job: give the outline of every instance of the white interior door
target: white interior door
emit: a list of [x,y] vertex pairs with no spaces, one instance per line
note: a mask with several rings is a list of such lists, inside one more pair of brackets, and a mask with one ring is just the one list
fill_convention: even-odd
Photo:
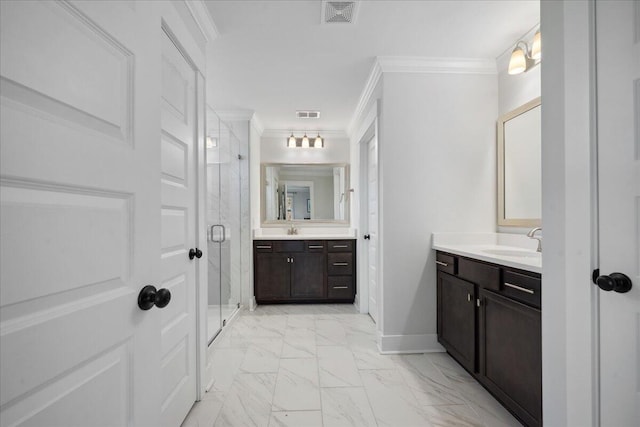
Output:
[[160,310],[141,311],[137,305],[138,292],[146,284],[158,285],[160,205],[158,132],[158,89],[160,85],[158,32],[159,17],[148,3],[100,2],[1,1],[0,6],[0,179],[1,231],[0,246],[0,426],[110,426],[159,425]]
[[640,5],[633,1],[596,1],[598,132],[600,263],[600,274],[607,275],[616,272],[626,274],[633,283],[633,288],[626,293],[600,291],[600,342],[601,426],[640,426],[640,137]]
[[162,312],[162,395],[161,418],[163,426],[177,426],[182,422],[196,399],[196,327],[196,265],[202,252],[190,256],[190,250],[197,252],[200,248],[195,248],[196,236],[196,172],[195,153],[197,129],[196,98],[196,72],[167,34],[162,32],[162,104],[161,122],[162,132],[160,140],[161,152],[161,234],[162,238],[161,263],[162,287],[171,291],[172,301]]
[[368,301],[369,314],[376,323],[378,322],[378,227],[378,167],[377,144],[377,137],[374,135],[367,145],[368,154],[367,157],[367,218],[368,228],[367,233],[369,236],[367,261],[368,263]]

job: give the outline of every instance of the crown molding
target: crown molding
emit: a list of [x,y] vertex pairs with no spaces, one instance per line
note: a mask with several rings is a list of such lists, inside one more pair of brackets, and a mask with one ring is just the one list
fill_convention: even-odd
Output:
[[348,126],[347,131],[348,135],[352,136],[355,128],[361,119],[364,112],[382,75],[382,69],[378,60],[378,58],[376,58],[366,83],[361,94],[352,118]]
[[258,134],[259,138],[260,137],[264,134],[264,127],[261,121],[258,116],[254,113],[251,118],[250,121],[253,125]]
[[186,6],[197,25],[198,29],[205,39],[207,43],[211,43],[219,36],[219,32],[211,15],[203,0],[183,0]]
[[377,57],[377,61],[383,73],[415,73],[438,74],[497,74],[497,68],[495,59],[455,58],[408,57]]
[[221,120],[226,121],[248,121],[252,119],[254,115],[254,110],[244,109],[220,110],[212,109],[215,113]]
[[376,58],[366,83],[363,89],[348,128],[348,134],[352,135],[370,101],[376,86],[384,73],[413,73],[436,74],[476,74],[497,75],[496,59],[456,58],[380,56]]
[[[265,129],[262,134],[262,138],[286,138],[290,136],[293,131],[295,136],[301,136],[305,132],[304,130],[286,129]],[[348,137],[347,133],[342,130],[315,130],[307,129],[306,132],[309,137],[315,137],[318,132],[323,138],[329,137],[336,138],[343,138],[347,139]]]

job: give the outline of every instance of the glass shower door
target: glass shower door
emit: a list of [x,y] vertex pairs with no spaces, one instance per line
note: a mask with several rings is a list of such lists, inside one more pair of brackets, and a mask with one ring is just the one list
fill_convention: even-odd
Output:
[[241,215],[239,141],[232,131],[212,110],[208,109],[207,154],[207,214],[208,238],[208,344],[210,344],[239,306],[241,284],[240,219]]

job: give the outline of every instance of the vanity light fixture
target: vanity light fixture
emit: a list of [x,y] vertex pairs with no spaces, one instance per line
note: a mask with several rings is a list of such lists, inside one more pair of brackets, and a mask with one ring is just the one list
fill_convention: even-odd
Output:
[[316,137],[310,139],[305,132],[304,137],[300,138],[295,137],[293,133],[286,139],[286,146],[289,148],[324,148],[324,137],[323,139],[318,132]]
[[525,41],[521,40],[517,42],[515,47],[512,52],[508,68],[508,73],[511,75],[519,74],[528,71],[536,65],[540,63],[541,57],[541,39],[540,32],[538,29],[534,36],[531,49],[529,49],[529,45]]

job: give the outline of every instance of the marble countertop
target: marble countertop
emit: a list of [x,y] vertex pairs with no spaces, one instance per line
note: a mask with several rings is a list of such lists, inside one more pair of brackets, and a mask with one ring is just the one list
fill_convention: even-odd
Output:
[[503,233],[433,233],[433,240],[432,245],[433,249],[510,267],[541,274],[542,270],[542,253],[536,252],[537,242],[520,235],[510,235]]

